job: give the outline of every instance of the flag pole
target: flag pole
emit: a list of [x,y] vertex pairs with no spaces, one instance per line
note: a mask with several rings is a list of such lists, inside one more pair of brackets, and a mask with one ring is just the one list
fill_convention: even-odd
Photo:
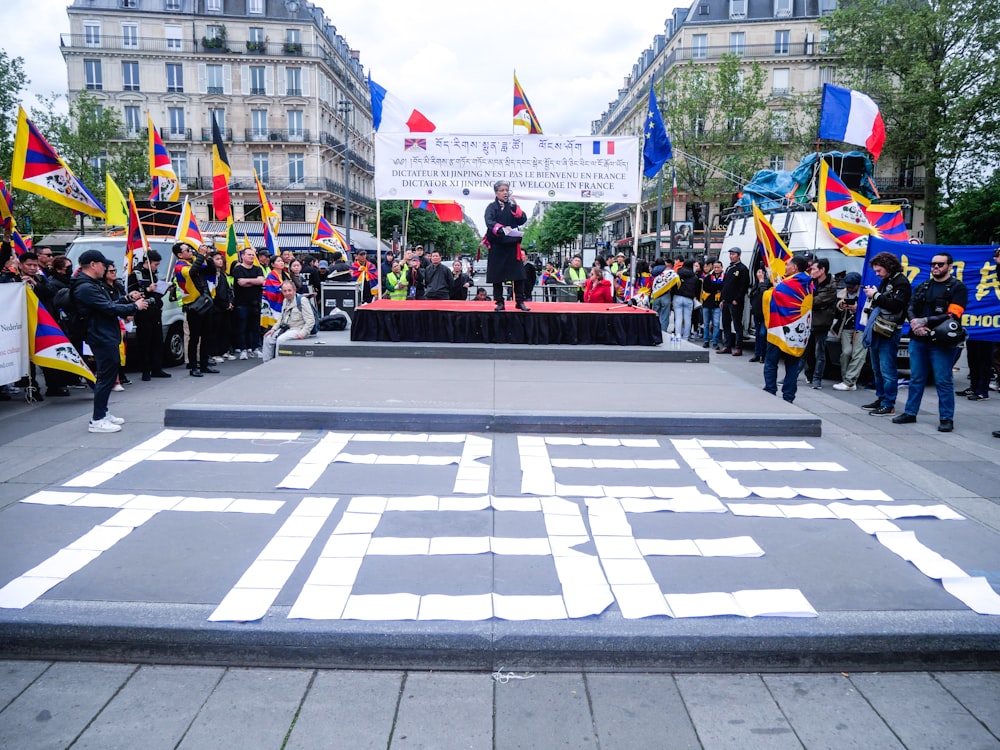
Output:
[[378,286],[379,294],[381,294],[382,286],[381,246],[381,201],[377,197],[376,202],[376,258]]

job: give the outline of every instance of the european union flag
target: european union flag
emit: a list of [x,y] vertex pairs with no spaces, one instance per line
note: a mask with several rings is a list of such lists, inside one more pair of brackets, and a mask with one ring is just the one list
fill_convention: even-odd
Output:
[[645,141],[643,151],[643,173],[648,178],[655,177],[665,162],[673,157],[671,143],[666,131],[664,123],[655,98],[653,88],[651,84],[649,97],[648,112],[644,129]]

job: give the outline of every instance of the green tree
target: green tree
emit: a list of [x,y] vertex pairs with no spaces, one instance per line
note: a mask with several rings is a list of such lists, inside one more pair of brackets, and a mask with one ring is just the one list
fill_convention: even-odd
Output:
[[994,172],[985,184],[971,187],[956,196],[945,204],[939,217],[937,239],[944,244],[991,244],[1000,241],[1000,172]]
[[710,202],[724,199],[743,187],[756,172],[766,166],[772,156],[784,153],[787,144],[794,150],[805,150],[808,139],[806,133],[805,97],[784,96],[770,100],[767,89],[767,73],[758,63],[747,65],[738,55],[722,55],[718,66],[710,67],[692,61],[668,74],[658,85],[658,98],[666,102],[661,111],[676,154],[675,161],[679,188],[686,190],[696,202]]
[[537,233],[533,228],[534,222],[529,226],[523,243],[534,242],[536,251],[544,253],[575,241],[583,233],[598,233],[601,228],[605,206],[599,203],[555,202],[549,204],[538,224]]
[[925,241],[935,242],[943,195],[959,190],[984,171],[983,162],[996,167],[1000,132],[1000,67],[997,63],[997,51],[1000,46],[1000,16],[997,3],[972,0],[852,0],[823,20],[830,33],[829,52],[839,57],[844,83],[871,96],[879,105],[888,133],[883,153],[925,167]]
[[11,172],[13,145],[21,91],[29,82],[24,72],[24,60],[20,57],[11,58],[4,50],[0,48],[0,173],[5,179]]
[[[381,218],[382,240],[391,241],[394,229],[398,227],[401,234],[405,231],[407,243],[411,245],[421,244],[427,246],[432,245],[446,257],[456,256],[464,253],[474,253],[479,241],[475,231],[465,222],[441,222],[433,212],[413,207],[410,201],[398,201],[394,200],[381,202]],[[373,214],[368,220],[369,230],[374,234],[376,230],[376,218]]]

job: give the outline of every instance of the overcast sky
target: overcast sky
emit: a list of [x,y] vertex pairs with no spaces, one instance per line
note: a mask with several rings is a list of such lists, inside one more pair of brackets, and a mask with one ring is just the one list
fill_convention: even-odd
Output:
[[[319,4],[352,48],[359,50],[362,64],[373,79],[430,118],[441,133],[500,134],[512,132],[513,73],[514,69],[546,134],[589,135],[591,122],[604,112],[639,56],[662,30],[672,7],[689,5],[676,1],[627,4],[617,8],[581,6],[553,0],[513,3],[472,3],[453,0],[423,0],[417,4],[383,0],[320,0]],[[67,77],[59,46],[59,34],[68,32],[67,0],[0,0],[0,28],[5,29],[2,45],[9,55],[24,57],[30,82],[26,106],[35,106],[34,93],[65,92]],[[481,223],[470,205],[466,209]]]

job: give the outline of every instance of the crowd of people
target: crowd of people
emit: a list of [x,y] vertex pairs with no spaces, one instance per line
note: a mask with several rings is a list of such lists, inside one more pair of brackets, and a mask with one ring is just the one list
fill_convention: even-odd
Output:
[[[160,254],[152,249],[123,281],[113,262],[94,249],[81,253],[76,271],[71,260],[44,248],[14,256],[8,235],[0,248],[0,283],[22,282],[31,287],[89,363],[97,378],[91,432],[120,431],[123,420],[107,412],[108,394],[131,383],[124,369],[126,330],[134,330],[129,352],[144,381],[172,376],[163,368],[163,297],[176,294],[184,314],[184,353],[190,377],[219,373],[218,365],[231,359],[272,358],[279,343],[315,335],[321,317],[315,301],[325,280],[356,284],[361,299],[495,301],[499,312],[504,304],[503,282],[513,282],[506,294],[524,311],[536,278],[534,264],[516,256],[486,280],[495,286],[493,299],[476,284],[461,260],[445,262],[436,250],[426,254],[421,244],[398,257],[385,252],[379,270],[362,249],[350,259],[336,252],[331,261],[285,251],[272,257],[265,249],[245,248],[228,269],[226,253],[210,245],[173,244],[174,265],[164,283]],[[881,283],[863,289],[869,304],[861,316],[862,330],[855,330],[862,276],[854,271],[833,279],[827,259],[795,256],[772,294],[788,283],[808,290],[812,297],[811,322],[800,351],[791,352],[768,340],[765,309],[772,284],[762,268],[751,274],[737,250],[731,250],[728,261],[660,258],[628,263],[624,254],[597,258],[588,270],[577,255],[561,270],[548,262],[538,275],[543,301],[556,301],[555,288],[574,289],[579,302],[641,305],[657,312],[663,332],[731,356],[742,356],[745,342],[752,340],[751,362],[763,363],[764,389],[777,395],[779,361],[785,368],[780,390],[785,401],[794,401],[801,374],[813,389],[823,389],[829,339],[840,339],[840,376],[835,391],[853,391],[872,384],[876,398],[864,406],[872,416],[889,416],[896,425],[916,422],[927,381],[932,378],[938,395],[939,431],[953,431],[955,395],[951,370],[962,353],[961,319],[969,291],[952,273],[953,259],[946,252],[933,256],[930,279],[913,289],[897,256],[883,251],[869,262]],[[987,400],[1000,365],[1000,348],[991,342],[967,341],[970,387],[958,394],[974,401]],[[897,413],[899,375],[896,359],[904,322],[909,322],[910,381],[906,405]],[[81,384],[77,376],[44,367],[45,397],[62,397]],[[0,398],[7,401],[21,382],[4,386]],[[750,332],[744,330],[744,305],[749,304]],[[870,362],[871,383],[860,381]],[[516,223],[517,217],[504,215],[499,219]]]

